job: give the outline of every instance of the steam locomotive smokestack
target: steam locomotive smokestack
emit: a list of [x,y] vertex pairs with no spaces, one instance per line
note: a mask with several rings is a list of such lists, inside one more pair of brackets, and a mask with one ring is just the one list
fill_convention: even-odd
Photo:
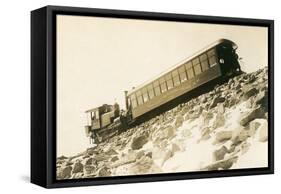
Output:
[[127,97],[128,91],[124,91],[125,96],[126,110],[128,110],[128,105],[129,107],[128,102],[128,95]]

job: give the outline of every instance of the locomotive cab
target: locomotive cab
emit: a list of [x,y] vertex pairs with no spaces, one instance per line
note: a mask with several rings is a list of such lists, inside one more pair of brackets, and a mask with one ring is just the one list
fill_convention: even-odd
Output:
[[120,109],[119,111],[119,106],[116,102],[116,104],[112,105],[105,104],[99,107],[94,108],[86,111],[85,113],[87,114],[87,124],[85,127],[86,136],[89,137],[93,136],[97,136],[97,133],[102,129],[108,126],[113,123],[114,119],[115,119],[120,116],[119,115]]

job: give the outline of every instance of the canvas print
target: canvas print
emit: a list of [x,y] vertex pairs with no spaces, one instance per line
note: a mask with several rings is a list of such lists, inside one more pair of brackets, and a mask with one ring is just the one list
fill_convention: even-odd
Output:
[[83,16],[57,15],[56,22],[57,103],[56,150],[56,180],[76,179],[169,173],[230,170],[268,167],[268,27],[182,22]]

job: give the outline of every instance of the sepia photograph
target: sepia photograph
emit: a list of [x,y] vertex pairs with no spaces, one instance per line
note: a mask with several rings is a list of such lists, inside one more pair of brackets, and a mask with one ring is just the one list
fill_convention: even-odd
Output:
[[57,14],[56,19],[56,150],[56,180],[77,179],[139,175],[215,171],[240,169],[269,168],[269,145],[268,141],[269,111],[268,83],[269,43],[268,27],[224,24],[117,18]]

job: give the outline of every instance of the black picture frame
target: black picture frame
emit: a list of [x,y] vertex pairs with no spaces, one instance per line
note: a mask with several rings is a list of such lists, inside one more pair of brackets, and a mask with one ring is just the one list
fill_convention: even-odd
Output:
[[[31,182],[38,185],[48,188],[80,186],[113,184],[158,181],[222,177],[249,175],[270,174],[274,174],[274,20],[236,18],[211,16],[192,15],[165,13],[159,13],[132,11],[87,8],[52,6],[47,6],[31,12]],[[56,166],[55,162],[56,154],[56,14],[87,16],[140,19],[151,20],[191,22],[217,24],[225,24],[255,26],[261,26],[268,27],[268,44],[269,110],[268,114],[269,120],[268,149],[268,168],[262,168],[246,169],[194,172],[190,172],[166,174],[143,175],[115,177],[107,177],[90,179],[62,180],[56,180]]]

